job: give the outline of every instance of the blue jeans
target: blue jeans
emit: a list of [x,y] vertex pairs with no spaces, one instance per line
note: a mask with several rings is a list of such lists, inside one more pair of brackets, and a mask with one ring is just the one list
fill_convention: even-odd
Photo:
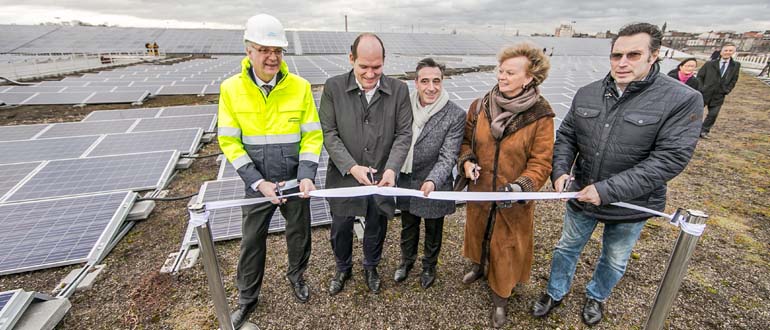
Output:
[[[586,288],[586,297],[604,302],[625,272],[627,263],[634,246],[646,221],[640,221],[631,223],[605,223],[602,241],[602,249],[600,259],[592,277]],[[561,300],[569,291],[576,268],[577,261],[585,245],[590,238],[598,223],[598,219],[587,216],[581,212],[572,210],[568,205],[565,214],[562,235],[553,253],[551,269],[547,290],[547,294],[556,300]]]

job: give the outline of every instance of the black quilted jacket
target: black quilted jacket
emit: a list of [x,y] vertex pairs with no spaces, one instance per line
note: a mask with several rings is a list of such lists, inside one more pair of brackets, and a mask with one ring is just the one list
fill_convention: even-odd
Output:
[[646,79],[629,84],[622,96],[618,95],[614,80],[609,74],[602,80],[594,82],[579,89],[574,98],[571,108],[557,132],[554,149],[552,181],[569,172],[575,156],[575,180],[570,187],[570,191],[578,191],[593,183],[602,199],[602,205],[598,206],[573,200],[568,201],[569,207],[606,222],[633,222],[647,219],[651,215],[641,212],[609,205],[613,202],[622,201],[660,211],[664,211],[666,200],[666,183],[684,170],[694,151],[699,135],[702,119],[703,100],[698,92],[659,72],[659,65],[655,63]]

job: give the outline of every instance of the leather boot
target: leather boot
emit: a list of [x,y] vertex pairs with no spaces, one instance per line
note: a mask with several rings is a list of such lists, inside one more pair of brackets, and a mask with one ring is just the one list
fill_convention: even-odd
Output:
[[507,322],[507,310],[508,298],[504,298],[499,296],[493,292],[492,297],[494,307],[492,315],[492,326],[495,328],[500,328],[504,326]]
[[462,280],[464,284],[470,284],[474,282],[483,276],[483,272],[481,269],[481,265],[479,264],[474,263],[472,267],[471,271],[465,274]]

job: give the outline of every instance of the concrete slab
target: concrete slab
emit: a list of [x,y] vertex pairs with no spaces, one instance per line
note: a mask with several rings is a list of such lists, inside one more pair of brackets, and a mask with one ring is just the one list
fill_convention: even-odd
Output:
[[[76,287],[75,292],[91,289],[98,276],[102,272],[106,265],[95,265],[90,271]],[[66,288],[69,284],[73,282],[81,272],[83,268],[79,268],[70,272],[59,284],[56,288]]]
[[193,162],[193,159],[189,158],[180,158],[177,163],[175,168],[178,169],[187,169],[191,167]]
[[134,204],[128,215],[126,220],[133,221],[144,220],[148,218],[150,214],[153,210],[156,205],[155,201],[148,200],[146,201],[141,201]]
[[13,329],[18,330],[50,330],[55,328],[57,324],[61,321],[71,308],[71,304],[69,300],[64,298],[38,302],[33,302],[26,310]]

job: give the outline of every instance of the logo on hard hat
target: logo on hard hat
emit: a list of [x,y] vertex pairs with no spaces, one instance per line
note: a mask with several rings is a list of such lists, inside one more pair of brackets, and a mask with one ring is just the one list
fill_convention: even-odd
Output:
[[272,37],[277,37],[278,35],[278,33],[274,32],[269,32],[268,31],[267,36]]

